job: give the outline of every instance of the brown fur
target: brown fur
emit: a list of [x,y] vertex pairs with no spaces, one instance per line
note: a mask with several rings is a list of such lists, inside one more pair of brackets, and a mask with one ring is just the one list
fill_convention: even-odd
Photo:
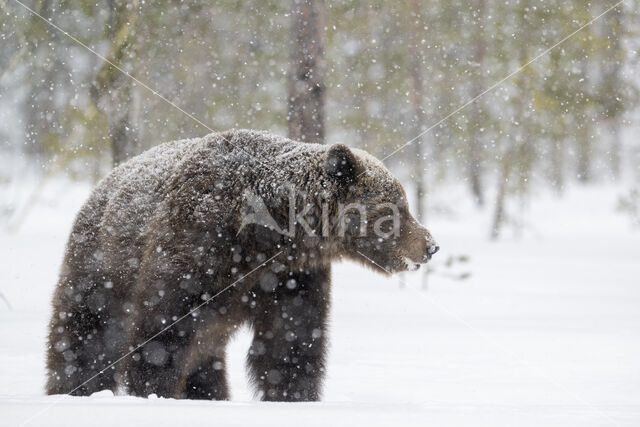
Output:
[[[429,233],[410,216],[403,189],[378,160],[363,152],[338,145],[303,144],[261,132],[231,131],[198,139],[163,144],[125,163],[100,183],[78,215],[70,237],[54,298],[49,338],[47,392],[86,395],[98,390],[124,388],[133,395],[226,400],[229,396],[225,370],[225,344],[241,324],[249,324],[255,336],[246,362],[257,393],[263,400],[318,400],[324,375],[331,262],[346,256],[386,274],[407,269],[407,263],[423,263],[432,241]],[[294,200],[299,213],[309,204],[307,218],[316,218],[311,236],[299,225],[291,237],[258,224],[242,225],[247,212],[246,191],[258,195],[278,224],[289,223],[289,199],[285,181],[306,194]],[[378,240],[372,225],[386,213],[376,207],[383,202],[399,206],[401,235]],[[348,203],[362,203],[370,214],[365,237],[352,226],[357,218],[353,211],[344,214],[352,220],[341,235],[337,212]],[[220,292],[217,297],[165,331],[165,327]],[[331,220],[324,230],[320,220],[326,212]],[[275,255],[274,261],[261,265]]]

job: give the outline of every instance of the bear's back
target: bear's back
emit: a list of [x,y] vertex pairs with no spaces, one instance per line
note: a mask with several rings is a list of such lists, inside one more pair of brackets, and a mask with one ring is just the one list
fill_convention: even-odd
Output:
[[[83,210],[85,224],[88,222],[93,225],[103,263],[103,269],[136,272],[141,257],[140,252],[143,242],[143,236],[157,207],[164,198],[163,185],[174,175],[186,156],[200,143],[200,139],[174,141],[161,144],[142,153],[114,169],[107,177],[100,182],[91,195]],[[87,210],[87,206],[98,206],[99,209]]]
[[94,228],[106,270],[127,270],[135,274],[139,265],[145,237],[161,204],[166,200],[176,196],[171,194],[170,183],[180,179],[197,169],[206,180],[238,182],[238,176],[244,176],[239,185],[255,186],[259,182],[284,182],[293,173],[305,168],[304,164],[324,149],[321,145],[296,142],[267,132],[248,130],[232,130],[220,133],[213,133],[200,138],[180,140],[161,144],[146,151],[114,169],[96,188],[85,206],[84,222]]

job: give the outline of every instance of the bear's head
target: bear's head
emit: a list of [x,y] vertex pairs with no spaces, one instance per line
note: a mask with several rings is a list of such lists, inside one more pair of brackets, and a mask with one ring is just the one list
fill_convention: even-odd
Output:
[[388,274],[417,269],[420,265],[429,261],[439,248],[428,230],[410,214],[405,191],[399,182],[378,159],[361,150],[351,149],[341,144],[336,144],[329,147],[325,154],[324,168],[328,179],[334,183],[334,210],[337,210],[332,231],[336,235],[332,240],[339,243],[341,255],[369,266],[382,273]]

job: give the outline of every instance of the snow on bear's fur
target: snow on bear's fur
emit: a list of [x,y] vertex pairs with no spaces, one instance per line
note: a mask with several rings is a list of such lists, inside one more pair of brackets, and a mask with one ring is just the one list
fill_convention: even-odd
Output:
[[67,247],[54,297],[49,337],[47,393],[85,395],[104,389],[124,391],[134,395],[203,399],[227,399],[229,394],[225,370],[225,345],[241,324],[248,324],[255,335],[248,356],[248,368],[257,394],[264,400],[318,400],[325,368],[331,261],[344,257],[356,260],[385,274],[407,270],[427,261],[438,249],[427,230],[410,215],[403,188],[382,164],[367,153],[338,144],[331,146],[301,143],[263,132],[235,130],[159,145],[118,167],[98,185],[77,216]]

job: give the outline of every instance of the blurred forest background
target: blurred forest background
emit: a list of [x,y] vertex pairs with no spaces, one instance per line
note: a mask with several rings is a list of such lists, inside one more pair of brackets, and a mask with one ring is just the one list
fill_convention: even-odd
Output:
[[[41,181],[62,173],[78,180],[98,181],[116,164],[158,143],[235,127],[261,129],[310,141],[342,142],[367,150],[382,159],[424,131],[429,131],[384,161],[419,197],[418,216],[429,215],[429,193],[435,185],[463,185],[474,203],[492,211],[493,221],[488,234],[497,239],[507,216],[505,202],[544,188],[560,194],[568,184],[619,181],[626,192],[619,205],[638,219],[640,202],[640,140],[628,134],[638,116],[639,89],[640,0],[627,0],[483,96],[484,91],[615,4],[613,0],[410,0],[398,2],[351,0],[324,2],[304,0],[138,1],[24,0],[24,4],[156,91],[162,99],[26,9],[14,0],[0,0],[0,188],[35,173]],[[0,201],[0,223],[8,223],[18,208],[8,200]],[[440,123],[443,118],[479,95],[479,99]]]

